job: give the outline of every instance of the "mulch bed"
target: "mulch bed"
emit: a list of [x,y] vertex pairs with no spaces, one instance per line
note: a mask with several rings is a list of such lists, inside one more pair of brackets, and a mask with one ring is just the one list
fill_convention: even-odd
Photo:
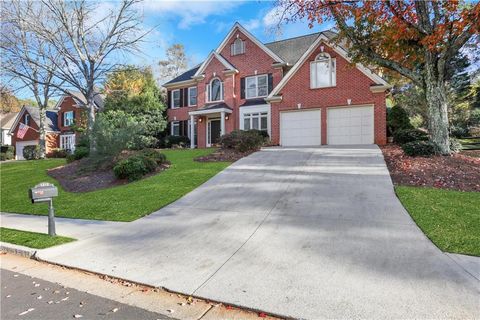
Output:
[[392,144],[381,147],[388,168],[392,179],[395,185],[425,186],[439,188],[466,191],[480,191],[480,159],[463,154],[455,154],[451,156],[413,157],[405,155],[399,145]]
[[[47,174],[56,179],[65,190],[71,192],[86,192],[98,190],[129,183],[128,179],[117,179],[115,176],[111,167],[99,167],[91,168],[87,158],[48,170]],[[169,164],[165,164],[158,167],[156,171],[144,176],[144,178],[154,175],[168,168]]]
[[232,149],[217,149],[216,151],[206,156],[203,156],[195,158],[195,161],[202,162],[234,162],[244,157],[249,155],[255,151],[250,151],[242,153],[236,151]]

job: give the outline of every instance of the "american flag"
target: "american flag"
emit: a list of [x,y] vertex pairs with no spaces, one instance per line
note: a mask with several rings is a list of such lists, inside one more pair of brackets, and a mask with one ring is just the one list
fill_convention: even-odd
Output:
[[17,138],[22,139],[23,139],[25,135],[28,130],[29,126],[23,123],[20,123],[19,130],[18,128],[17,134]]

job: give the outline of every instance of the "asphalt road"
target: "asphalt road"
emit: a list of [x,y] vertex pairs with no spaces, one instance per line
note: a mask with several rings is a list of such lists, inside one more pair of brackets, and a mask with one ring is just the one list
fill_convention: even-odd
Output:
[[70,288],[65,288],[61,285],[2,269],[0,269],[1,295],[1,305],[0,318],[4,320],[15,319],[53,320],[80,319],[153,319],[173,319],[162,315],[139,308],[126,305],[107,299]]

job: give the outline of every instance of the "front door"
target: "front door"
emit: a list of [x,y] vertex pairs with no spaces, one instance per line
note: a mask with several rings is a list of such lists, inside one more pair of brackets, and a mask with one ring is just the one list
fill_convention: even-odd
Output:
[[209,120],[208,125],[208,133],[207,146],[211,146],[214,144],[218,143],[220,137],[221,129],[220,125],[221,127],[220,119],[217,119],[213,120]]

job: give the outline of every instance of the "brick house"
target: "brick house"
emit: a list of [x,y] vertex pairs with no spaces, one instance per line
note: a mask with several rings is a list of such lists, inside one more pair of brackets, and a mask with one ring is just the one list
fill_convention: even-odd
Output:
[[[46,133],[46,152],[47,156],[51,155],[54,149],[63,149],[69,152],[73,152],[78,139],[79,133],[73,130],[74,124],[78,126],[83,126],[87,120],[86,100],[81,93],[73,91],[69,91],[70,95],[64,94],[57,103],[53,110],[47,110],[45,127]],[[15,146],[15,155],[17,160],[23,160],[23,147],[30,145],[38,145],[40,136],[39,132],[40,108],[30,106],[24,106],[18,114],[10,130],[12,141],[12,145]],[[98,110],[103,108],[103,96],[98,93],[95,97],[95,104]],[[23,137],[18,134],[21,124],[27,125],[27,129]]]
[[386,92],[391,86],[379,76],[361,64],[352,65],[344,48],[331,42],[336,33],[329,31],[263,44],[237,22],[218,47],[212,51],[203,63],[187,71],[163,85],[167,90],[168,118],[171,134],[193,137],[191,147],[208,147],[215,144],[220,136],[235,129],[257,129],[267,131],[273,143],[283,146],[314,146],[328,144],[386,144],[386,111],[385,98]]

